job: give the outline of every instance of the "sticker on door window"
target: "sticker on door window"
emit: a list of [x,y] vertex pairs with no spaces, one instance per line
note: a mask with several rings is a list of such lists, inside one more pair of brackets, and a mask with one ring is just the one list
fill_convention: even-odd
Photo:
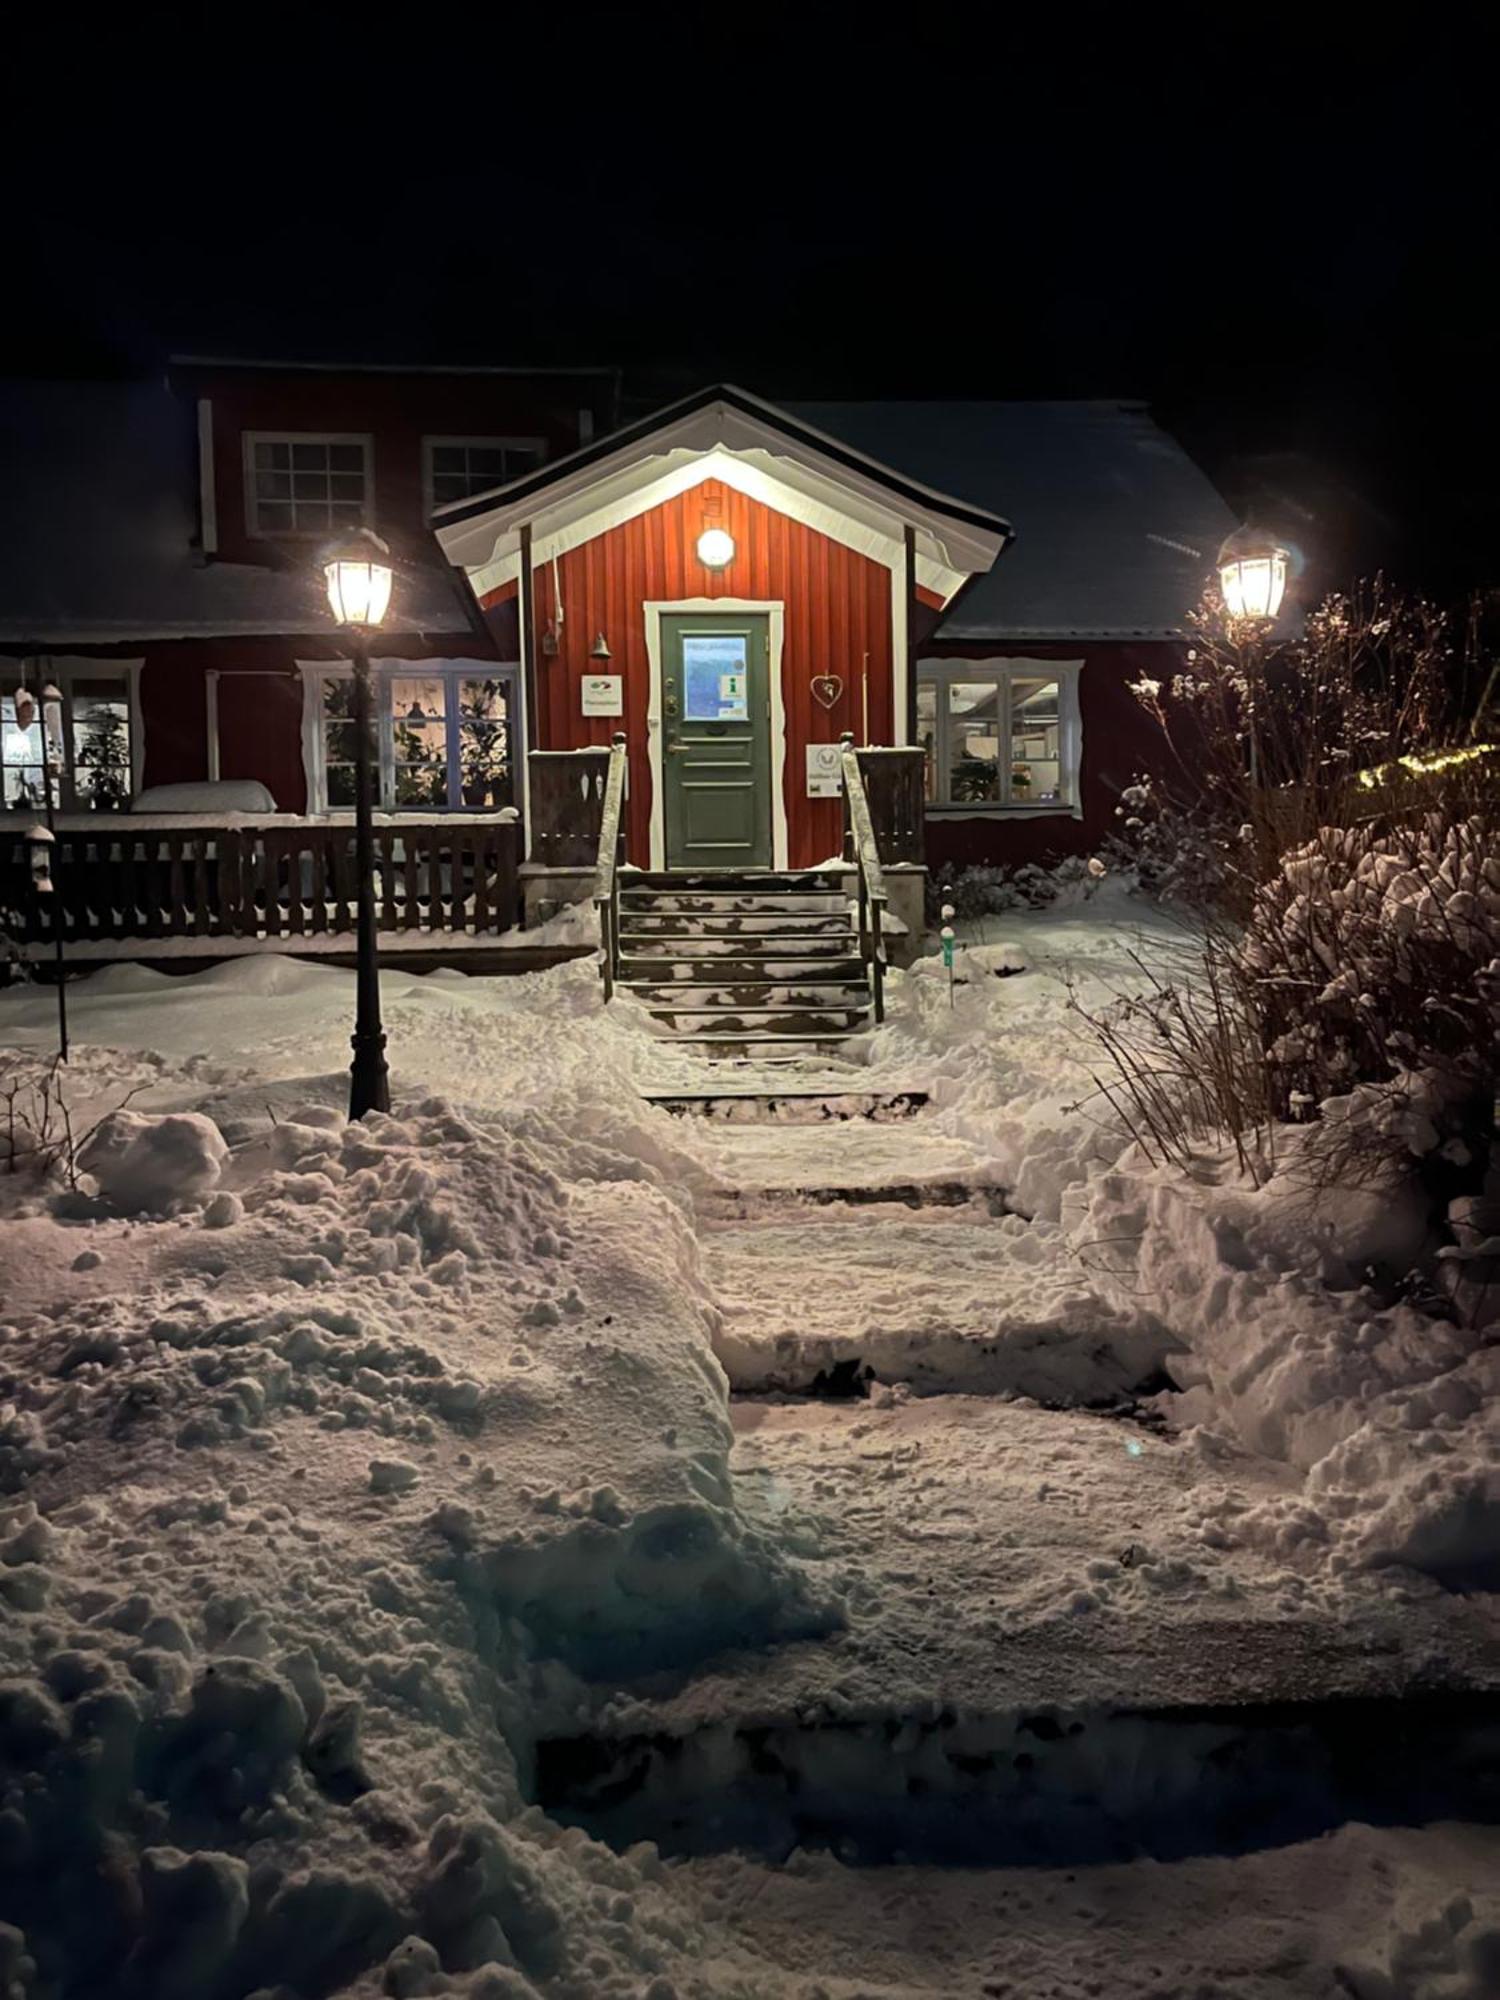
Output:
[[685,634],[682,639],[683,720],[698,722],[743,722],[748,720],[748,638],[743,634]]

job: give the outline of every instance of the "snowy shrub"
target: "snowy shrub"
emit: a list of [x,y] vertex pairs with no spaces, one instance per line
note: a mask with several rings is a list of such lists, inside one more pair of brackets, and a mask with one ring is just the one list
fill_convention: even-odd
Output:
[[[1236,958],[1260,996],[1265,1047],[1276,1077],[1275,1101],[1283,1112],[1367,1085],[1421,1076],[1446,1099],[1478,1097],[1487,1116],[1495,1094],[1500,1017],[1500,824],[1475,816],[1449,825],[1436,813],[1410,826],[1328,829],[1291,853],[1257,897]],[[1413,1152],[1427,1152],[1440,1141],[1435,1129],[1407,1134]]]
[[1019,908],[1038,909],[1058,903],[1086,900],[1096,889],[1103,873],[1083,857],[1069,855],[1048,868],[1032,862],[1015,867],[980,864],[959,869],[949,863],[929,878],[927,891],[928,919],[935,924],[940,921],[943,905],[951,905],[960,921],[973,921]]
[[1190,1169],[1196,1149],[1228,1136],[1245,1171],[1262,1180],[1290,1149],[1286,1126],[1303,1126],[1294,1143],[1301,1170],[1320,1181],[1411,1180],[1456,1240],[1443,1249],[1442,1290],[1469,1324],[1486,1323],[1495,1312],[1500,1248],[1500,1147],[1495,1144],[1494,1110],[1500,1078],[1500,814],[1472,815],[1453,821],[1434,811],[1411,823],[1328,829],[1291,852],[1258,894],[1243,929],[1211,928],[1175,967],[1143,966],[1140,989],[1103,1008],[1078,1009],[1102,1056],[1096,1086],[1151,1157]]
[[1115,871],[1133,868],[1144,889],[1202,911],[1242,920],[1285,853],[1330,827],[1362,823],[1376,811],[1399,814],[1420,808],[1434,777],[1445,792],[1460,791],[1474,767],[1460,746],[1471,741],[1478,718],[1465,713],[1460,689],[1479,670],[1471,643],[1461,658],[1444,615],[1423,601],[1401,599],[1377,583],[1317,606],[1291,639],[1271,639],[1255,622],[1232,619],[1208,596],[1189,621],[1194,639],[1183,670],[1167,683],[1142,679],[1131,690],[1161,734],[1156,768],[1123,790],[1103,856]]

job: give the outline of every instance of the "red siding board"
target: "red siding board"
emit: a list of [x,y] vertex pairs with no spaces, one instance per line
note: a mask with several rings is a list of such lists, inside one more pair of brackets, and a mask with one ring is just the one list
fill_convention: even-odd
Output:
[[[838,802],[805,798],[805,746],[835,739],[844,727],[862,733],[860,678],[865,653],[869,653],[870,729],[874,741],[891,740],[891,649],[889,573],[881,564],[729,487],[709,495],[701,487],[663,503],[558,558],[565,617],[559,653],[538,658],[539,748],[572,748],[605,741],[622,725],[630,745],[631,773],[627,844],[631,860],[647,861],[652,803],[647,752],[649,666],[643,605],[648,601],[733,598],[784,604],[782,681],[787,730],[785,789],[791,866],[808,866],[836,852],[841,832]],[[589,652],[602,629],[612,652],[608,670],[624,676],[625,715],[619,719],[582,717],[579,683],[596,666]],[[706,515],[725,526],[736,542],[736,557],[723,572],[709,572],[696,560],[695,543]],[[813,699],[810,682],[821,674],[836,674],[845,685],[830,712]],[[551,606],[551,565],[545,565],[535,578],[538,632],[544,631]]]

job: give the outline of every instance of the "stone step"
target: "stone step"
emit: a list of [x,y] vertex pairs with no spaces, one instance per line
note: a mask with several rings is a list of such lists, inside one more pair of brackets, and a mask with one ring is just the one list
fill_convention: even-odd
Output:
[[865,965],[857,955],[829,951],[823,955],[801,951],[794,954],[739,953],[698,956],[657,950],[647,953],[634,948],[620,957],[618,983],[623,986],[670,982],[677,985],[741,986],[747,983],[772,983],[865,984]]
[[675,892],[794,893],[813,891],[841,891],[849,879],[843,870],[814,870],[795,871],[644,871],[622,874],[620,880],[622,893],[641,887]]
[[841,1033],[728,1033],[710,1037],[700,1033],[680,1033],[658,1028],[652,1034],[652,1041],[702,1055],[706,1064],[735,1063],[751,1064],[762,1070],[781,1068],[793,1074],[809,1056],[849,1059],[848,1037]]
[[671,934],[631,935],[627,943],[622,932],[621,961],[670,960],[675,963],[711,965],[772,963],[800,965],[802,961],[863,964],[851,935],[833,933],[794,940],[795,949],[783,949],[778,938],[703,937],[697,933],[681,937]]
[[707,1008],[723,1011],[787,1004],[817,1008],[867,1007],[871,998],[865,981],[771,980],[749,980],[736,973],[710,985],[695,981],[669,982],[620,979],[619,986],[649,1008],[664,1006],[678,1012]]
[[867,1025],[867,1009],[862,1006],[832,1007],[807,1007],[793,1001],[741,1007],[650,1006],[647,1011],[652,1019],[679,1033],[708,1038],[731,1039],[747,1035],[772,1036],[790,1034],[836,1037],[852,1033]]
[[702,915],[756,914],[778,916],[798,914],[837,914],[846,912],[847,900],[840,892],[816,893],[789,892],[773,896],[754,891],[694,892],[636,888],[621,892],[620,904],[622,916],[644,913]]
[[790,913],[783,915],[768,913],[684,915],[639,913],[621,908],[620,937],[672,936],[712,938],[770,937],[780,939],[827,937],[849,938],[856,934],[847,913]]
[[762,1075],[752,1082],[730,1076],[718,1078],[697,1090],[680,1087],[645,1092],[646,1100],[676,1116],[756,1124],[863,1121],[890,1122],[911,1118],[930,1101],[926,1089],[890,1087],[875,1089],[859,1084],[859,1071],[853,1071],[848,1082],[833,1076],[814,1083],[790,1076],[781,1085],[769,1084]]

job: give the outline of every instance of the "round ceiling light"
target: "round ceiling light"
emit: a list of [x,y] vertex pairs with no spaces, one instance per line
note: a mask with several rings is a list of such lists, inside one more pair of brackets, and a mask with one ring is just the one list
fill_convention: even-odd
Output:
[[736,551],[734,539],[726,530],[716,527],[705,528],[698,538],[696,548],[698,559],[708,569],[717,571],[726,568],[732,561]]

